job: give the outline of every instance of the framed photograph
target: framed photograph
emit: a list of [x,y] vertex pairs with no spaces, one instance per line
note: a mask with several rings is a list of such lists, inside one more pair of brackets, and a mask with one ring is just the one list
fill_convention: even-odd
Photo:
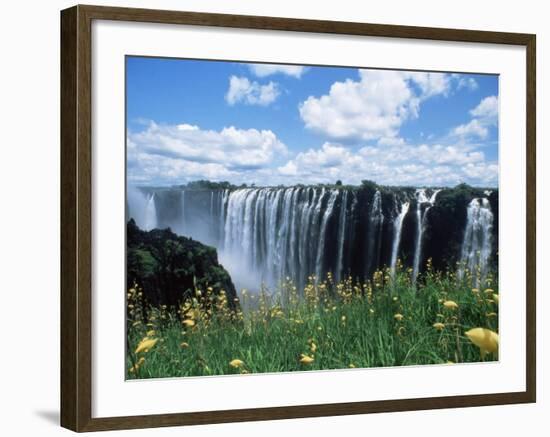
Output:
[[535,402],[536,371],[535,338],[535,35],[403,26],[87,6],[76,6],[61,12],[61,425],[76,432]]

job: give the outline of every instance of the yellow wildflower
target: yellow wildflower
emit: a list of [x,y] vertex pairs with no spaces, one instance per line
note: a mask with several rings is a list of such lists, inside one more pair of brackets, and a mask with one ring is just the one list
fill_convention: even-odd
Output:
[[148,331],[146,334],[149,338],[150,337],[155,335],[155,331],[153,330]]
[[494,301],[498,306],[499,302],[499,294],[496,294],[496,293],[492,295],[492,297]]
[[187,319],[182,322],[186,327],[192,327],[196,324],[195,323],[194,321],[190,319]]
[[349,366],[349,368],[356,368],[356,366],[352,363],[350,363]]
[[238,359],[233,359],[233,360],[229,362],[229,365],[234,368],[240,368],[244,366],[244,362],[242,360]]
[[314,362],[314,358],[304,354],[301,354],[300,363],[305,364],[310,364]]
[[458,308],[458,304],[454,301],[450,300],[446,300],[448,301],[443,302],[443,306],[448,309],[453,309],[453,310]]
[[129,368],[129,372],[132,373],[137,372],[137,371],[141,366],[144,363],[145,359],[144,357],[141,357],[136,364]]
[[499,341],[499,337],[497,333],[491,330],[484,328],[473,328],[465,333],[472,343],[476,345],[480,350],[482,358],[488,353],[494,353],[498,351]]
[[317,349],[317,345],[313,342],[311,342],[310,349],[313,354]]
[[189,344],[187,342],[183,342],[179,345],[183,348],[188,348],[189,346]]
[[484,293],[489,294],[493,294],[494,292],[494,290],[490,288],[488,288],[484,290]]
[[402,314],[398,313],[394,315],[394,319],[398,320],[396,321],[400,321],[405,317]]
[[136,354],[141,352],[145,352],[146,353],[157,343],[158,339],[150,339],[146,336],[138,345],[135,351]]
[[433,327],[436,329],[441,331],[442,330],[445,328],[445,324],[440,322],[437,322],[433,324]]

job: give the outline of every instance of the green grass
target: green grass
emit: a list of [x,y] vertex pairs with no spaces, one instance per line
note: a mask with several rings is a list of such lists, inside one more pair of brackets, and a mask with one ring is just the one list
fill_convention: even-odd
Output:
[[[213,296],[209,290],[199,290],[201,298],[191,300],[178,309],[144,307],[139,304],[141,292],[137,286],[128,293],[128,333],[127,378],[151,378],[294,371],[434,364],[481,361],[480,351],[464,334],[470,328],[483,327],[498,332],[498,296],[496,303],[492,295],[498,293],[497,282],[489,277],[482,288],[472,290],[470,276],[459,282],[453,273],[427,273],[416,286],[410,282],[410,271],[398,271],[394,280],[386,272],[376,272],[372,282],[360,284],[349,279],[334,285],[330,277],[318,287],[310,283],[301,293],[289,282],[282,284],[276,296],[269,298],[266,292],[255,297],[246,293],[237,307],[245,310],[231,311],[225,297]],[[148,351],[134,352],[145,337],[158,340]],[[456,302],[458,309],[448,309],[442,304],[449,300]],[[232,367],[229,363],[236,358],[244,363],[238,367]],[[308,364],[300,362],[303,354],[314,359]],[[439,331],[432,325],[438,321],[446,326]],[[484,360],[497,360],[496,354],[488,354]],[[195,324],[186,327],[181,320],[190,320]],[[131,368],[139,361],[137,370]]]

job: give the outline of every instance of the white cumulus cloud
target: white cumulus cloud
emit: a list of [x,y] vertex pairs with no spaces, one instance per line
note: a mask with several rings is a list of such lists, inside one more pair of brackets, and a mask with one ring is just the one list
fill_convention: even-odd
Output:
[[472,77],[465,77],[461,74],[453,73],[451,76],[452,79],[456,81],[456,89],[459,90],[465,88],[471,91],[476,91],[479,87],[479,85],[477,81]]
[[485,139],[488,135],[489,131],[487,127],[478,119],[472,119],[470,122],[457,126],[452,130],[452,134],[463,137],[475,136],[481,139]]
[[495,96],[490,96],[481,100],[481,101],[475,108],[470,111],[470,113],[473,117],[480,118],[484,120],[488,120],[495,121],[498,115],[498,98]]
[[389,139],[398,136],[400,126],[407,120],[418,117],[421,101],[437,95],[447,95],[451,86],[449,75],[442,73],[431,73],[373,70],[359,70],[359,79],[333,83],[328,93],[319,97],[309,96],[299,107],[300,115],[307,128],[321,133],[335,139],[354,139],[367,140],[383,138]]
[[267,106],[275,101],[280,94],[279,86],[274,82],[269,82],[268,84],[262,85],[255,81],[251,81],[245,77],[238,77],[234,75],[230,77],[229,84],[229,88],[225,96],[226,101],[230,105],[234,105],[238,103],[242,103],[250,105],[254,105]]
[[265,64],[250,64],[249,67],[252,73],[258,77],[264,77],[276,74],[281,74],[294,77],[299,79],[307,70],[307,68],[303,66],[291,65]]
[[425,99],[440,94],[447,96],[451,88],[451,79],[450,75],[443,73],[421,72],[402,72],[403,77],[412,80],[421,90],[420,98]]
[[271,165],[287,156],[288,149],[271,130],[241,129],[231,126],[218,130],[204,130],[197,126],[188,124],[170,125],[161,125],[151,122],[147,128],[140,132],[130,132],[127,139],[128,153],[128,173],[131,180],[145,182],[171,181],[177,183],[195,178],[209,178],[215,180],[238,175]]
[[479,104],[469,112],[472,117],[472,119],[468,122],[455,127],[451,131],[451,135],[464,138],[475,137],[482,139],[486,139],[489,133],[489,127],[494,126],[498,123],[498,96],[488,96],[481,100]]
[[298,183],[333,183],[339,179],[348,184],[358,184],[364,179],[370,179],[386,185],[446,186],[466,182],[475,185],[496,185],[498,180],[498,166],[496,162],[488,162],[483,153],[469,146],[430,145],[424,144],[415,146],[403,143],[381,147],[377,146],[364,146],[357,151],[350,147],[335,143],[326,142],[319,148],[314,148],[299,153],[285,164],[278,167],[277,172],[270,180],[285,184]]

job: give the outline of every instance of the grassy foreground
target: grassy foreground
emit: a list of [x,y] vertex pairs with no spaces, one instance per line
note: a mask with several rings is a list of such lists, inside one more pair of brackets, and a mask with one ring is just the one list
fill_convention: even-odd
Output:
[[[324,283],[316,285],[314,277],[301,293],[289,280],[282,284],[278,293],[270,298],[267,293],[254,296],[244,292],[236,311],[232,311],[225,295],[214,296],[210,289],[196,291],[197,297],[183,303],[179,309],[159,308],[145,308],[140,304],[141,292],[138,285],[128,291],[128,331],[127,377],[131,379],[313,370],[474,362],[498,359],[498,283],[490,275],[479,289],[471,287],[471,275],[468,271],[463,281],[458,281],[455,274],[434,272],[429,270],[416,286],[410,281],[410,271],[399,270],[392,280],[387,270],[375,273],[372,282],[356,283],[351,278],[335,285],[330,274]],[[482,330],[466,332],[474,328],[487,328]]]

